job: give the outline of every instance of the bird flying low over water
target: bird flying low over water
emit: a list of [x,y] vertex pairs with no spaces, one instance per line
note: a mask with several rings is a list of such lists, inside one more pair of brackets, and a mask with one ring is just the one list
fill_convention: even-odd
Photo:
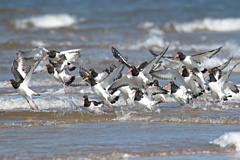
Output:
[[62,59],[60,59],[56,62],[58,63],[54,63],[50,61],[50,63],[45,66],[42,70],[46,70],[47,68],[48,73],[53,76],[54,79],[61,83],[63,87],[66,94],[67,94],[66,85],[69,85],[73,83],[75,79],[75,76],[73,75],[69,75],[67,71],[68,69],[66,65],[66,62],[64,65],[65,60],[63,59],[66,57],[62,56]]
[[207,69],[201,66],[201,62],[206,58],[211,58],[215,55],[221,50],[223,46],[219,47],[219,48],[204,52],[193,55],[186,55],[181,52],[179,52],[173,57],[163,57],[167,60],[172,61],[176,61],[181,63],[187,67],[188,69],[192,69],[196,68],[200,71],[204,73],[208,70]]
[[112,52],[114,57],[118,59],[121,63],[125,64],[129,69],[128,72],[131,72],[131,75],[125,75],[123,76],[119,79],[114,82],[111,86],[112,88],[116,88],[124,84],[132,85],[141,89],[146,89],[147,85],[153,81],[151,76],[150,73],[150,72],[158,61],[161,59],[168,49],[170,47],[168,46],[164,51],[150,61],[146,63],[144,61],[144,65],[140,66],[142,67],[137,67],[132,65],[128,63],[118,51],[116,48],[112,47]]
[[166,87],[169,87],[170,85],[171,94],[175,100],[181,104],[182,105],[186,103],[190,103],[188,102],[190,101],[192,97],[191,96],[188,92],[186,88],[183,86],[178,86],[178,85],[173,82],[175,81],[169,81],[171,82],[167,84]]
[[157,101],[152,101],[143,91],[138,88],[134,88],[136,89],[133,89],[132,94],[135,93],[134,98],[134,102],[138,107],[142,108],[146,108],[150,110],[150,112],[153,108],[153,106],[163,101],[155,102]]
[[71,63],[74,62],[76,58],[80,58],[81,57],[80,50],[82,49],[73,49],[71,50],[60,51],[52,50],[48,51],[45,56],[44,59],[49,58],[50,61],[51,59],[51,62],[55,63],[60,60],[62,56],[65,56],[66,62],[67,60],[68,69],[71,71],[75,70],[77,68]]
[[13,62],[12,65],[11,70],[15,78],[16,79],[12,79],[5,85],[12,84],[13,88],[16,89],[19,94],[26,100],[29,105],[31,109],[34,109],[30,103],[28,99],[28,98],[32,101],[36,108],[37,110],[38,108],[38,107],[32,97],[32,95],[39,96],[41,96],[40,95],[32,90],[28,87],[30,81],[33,73],[35,69],[39,64],[43,57],[39,58],[37,62],[26,71],[24,69],[24,64],[25,62],[22,53],[17,53],[16,57]]
[[[214,103],[216,99],[222,102],[223,101],[228,100],[228,97],[230,97],[233,95],[226,95],[223,90],[224,86],[224,84],[229,85],[229,83],[227,81],[231,74],[234,69],[240,62],[239,62],[233,66],[232,69],[231,69],[222,76],[216,76],[217,74],[219,75],[219,70],[211,70],[205,75],[208,76],[208,74],[210,78],[209,81],[208,85],[211,91],[214,101]],[[232,92],[239,93],[239,91],[237,87],[233,85],[234,86],[230,85],[232,86],[228,86],[234,91]],[[234,88],[231,88],[232,87]]]

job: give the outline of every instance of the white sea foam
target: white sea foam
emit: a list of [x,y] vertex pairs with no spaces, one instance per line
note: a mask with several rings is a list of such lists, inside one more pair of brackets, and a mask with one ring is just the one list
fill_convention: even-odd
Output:
[[[38,105],[39,109],[43,109],[58,108],[68,108],[72,106],[72,104],[68,98],[68,97],[64,96],[66,97],[62,96],[64,97],[52,98],[44,98],[42,97],[38,98],[34,98],[36,104]],[[17,98],[6,98],[2,97],[0,100],[0,103],[4,105],[1,105],[1,110],[5,110],[22,109],[28,109],[30,108],[27,102],[24,98],[21,97]],[[34,105],[30,100],[31,105],[34,107]]]
[[240,29],[240,18],[225,18],[221,19],[213,18],[204,18],[204,19],[189,21],[191,22],[185,22],[181,23],[171,22],[164,25],[164,30],[169,31],[173,30],[179,32],[188,32],[205,31],[209,31],[224,32],[239,31]]
[[220,146],[221,147],[233,147],[236,151],[240,151],[240,132],[228,132],[230,133],[226,133],[213,141],[210,141],[210,144],[215,144]]
[[146,39],[138,41],[136,43],[129,45],[128,44],[124,45],[120,45],[120,48],[134,50],[138,50],[144,48],[148,48],[146,49],[153,48],[161,48],[166,46],[167,44],[167,42],[164,42],[164,40],[162,36],[158,35],[154,35],[150,34]]
[[[79,21],[77,18],[71,15],[67,14],[45,14],[47,15],[34,16],[27,18],[15,21],[15,27],[19,29],[25,29],[30,27],[41,28],[58,28],[71,26],[78,22]],[[81,20],[84,21],[84,19]]]
[[159,28],[160,27],[156,25],[152,22],[150,22],[146,21],[148,22],[143,22],[137,25],[137,28],[147,31],[149,33],[159,35],[163,34],[163,31]]

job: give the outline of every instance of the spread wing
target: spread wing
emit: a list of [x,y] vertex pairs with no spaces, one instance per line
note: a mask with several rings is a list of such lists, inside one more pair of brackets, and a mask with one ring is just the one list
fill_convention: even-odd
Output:
[[27,73],[28,72],[30,71],[30,67],[23,66],[25,65],[25,61],[24,58],[21,53],[17,53],[15,58],[12,64],[11,69],[12,72],[14,76],[16,81],[20,83],[23,82],[24,78],[26,77]]
[[168,70],[153,71],[151,73],[152,76],[158,78],[158,79],[167,80],[176,80],[181,84],[185,84],[183,78],[179,72],[179,69],[166,69]]
[[30,71],[28,72],[23,82],[22,83],[27,86],[28,86],[30,80],[34,71],[39,64],[43,58],[42,56],[33,66],[32,65]]
[[113,84],[107,89],[109,90],[113,90],[122,86],[127,86],[125,85],[134,86],[136,87],[136,85],[133,80],[131,75],[127,75],[127,74],[123,76],[119,79],[113,82]]
[[125,60],[121,54],[120,54],[116,48],[112,47],[112,52],[114,57],[117,59],[122,63],[126,65],[127,67],[132,68],[133,66],[126,61],[126,58]]
[[238,63],[234,65],[232,69],[231,69],[222,76],[219,81],[219,84],[222,88],[224,84],[226,81],[227,81],[231,74],[234,69],[240,62],[238,62]]
[[74,62],[75,60],[76,59],[81,57],[80,50],[83,50],[81,49],[73,49],[71,50],[61,51],[60,54],[64,54],[68,62]]
[[224,45],[220,47],[219,48],[204,52],[197,54],[191,56],[192,59],[198,63],[202,63],[200,62],[205,58],[211,58],[221,50]]
[[222,70],[226,68],[232,59],[234,57],[232,56],[229,60],[222,64],[216,67],[219,69]]
[[123,69],[124,65],[122,64],[121,64],[111,72],[101,83],[101,86],[104,88],[108,88],[115,80],[118,75]]
[[169,46],[165,49],[165,50],[151,60],[146,66],[143,70],[143,74],[148,75],[153,68],[156,64],[163,56],[166,52],[168,50]]
[[23,51],[19,50],[19,53],[21,53],[23,57],[27,58],[25,59],[30,59],[39,60],[39,58],[44,57],[49,50],[45,49],[47,48],[41,47],[37,47],[33,49],[28,51]]
[[224,83],[224,87],[228,88],[233,92],[237,94],[238,92],[239,94],[239,89],[238,88],[233,82],[227,81]]

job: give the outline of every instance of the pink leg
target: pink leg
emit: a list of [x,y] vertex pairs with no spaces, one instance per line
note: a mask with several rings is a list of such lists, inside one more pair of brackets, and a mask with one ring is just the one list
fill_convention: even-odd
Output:
[[29,102],[27,98],[26,100],[28,103],[31,109],[34,110],[34,109]]
[[31,99],[35,106],[38,111],[39,109],[34,100],[32,99]]
[[68,93],[66,89],[65,83],[61,82],[62,85],[64,89],[65,93],[65,94],[69,94]]

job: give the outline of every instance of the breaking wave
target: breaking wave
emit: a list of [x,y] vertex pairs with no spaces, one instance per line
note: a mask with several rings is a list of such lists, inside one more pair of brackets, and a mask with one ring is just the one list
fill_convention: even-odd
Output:
[[233,148],[237,151],[240,151],[240,132],[228,132],[230,133],[226,133],[213,141],[210,142],[210,144],[220,145],[218,146],[222,147],[229,147]]
[[136,50],[143,49],[156,48],[160,48],[164,47],[168,45],[168,42],[165,42],[162,36],[158,35],[154,35],[150,34],[147,38],[138,41],[133,44],[121,44],[119,47],[119,48],[124,49]]
[[192,32],[209,31],[222,32],[226,32],[239,31],[240,29],[240,18],[225,18],[221,19],[213,18],[204,18],[204,19],[189,21],[191,22],[185,22],[181,23],[171,22],[166,23],[165,25],[161,27],[164,31],[171,32],[171,31],[184,32]]
[[[68,27],[73,25],[77,23],[79,20],[75,17],[71,15],[67,14],[45,14],[47,15],[33,16],[32,17],[19,20],[16,20],[14,23],[16,28],[19,29],[24,29],[33,27],[34,28],[55,28]],[[84,21],[84,19],[83,19],[80,21]]]

